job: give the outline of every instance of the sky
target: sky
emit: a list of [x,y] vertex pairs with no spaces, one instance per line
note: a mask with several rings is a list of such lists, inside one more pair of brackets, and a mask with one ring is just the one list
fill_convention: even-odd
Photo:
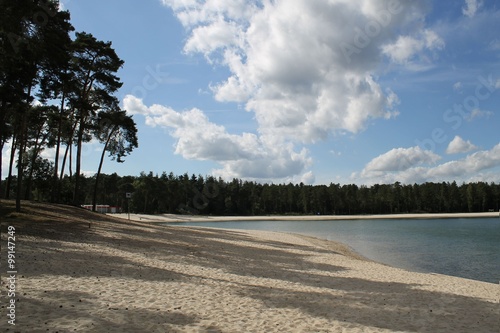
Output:
[[[138,128],[139,147],[120,164],[107,158],[102,172],[136,176],[141,172],[213,175],[229,180],[237,178],[259,182],[321,184],[349,184],[449,182],[500,181],[500,0],[411,1],[407,0],[148,0],[64,0],[60,5],[71,12],[71,21],[77,31],[91,32],[98,39],[112,42],[117,54],[126,62],[118,74],[124,84],[117,94],[125,110],[133,115]],[[89,176],[96,172],[102,147],[97,142],[85,146],[83,168]],[[45,150],[45,157],[55,156],[52,150]]]

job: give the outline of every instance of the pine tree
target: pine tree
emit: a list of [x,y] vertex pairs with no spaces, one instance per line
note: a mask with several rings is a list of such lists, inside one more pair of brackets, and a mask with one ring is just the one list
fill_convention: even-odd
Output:
[[112,107],[112,109],[99,112],[97,119],[97,125],[95,128],[95,135],[98,139],[104,145],[100,160],[95,182],[92,204],[92,210],[96,211],[96,201],[99,178],[105,155],[107,151],[110,157],[120,163],[122,163],[125,156],[129,154],[134,148],[138,147],[137,129],[132,117],[127,115],[126,112],[119,109],[117,100]]
[[111,42],[103,42],[98,40],[90,34],[86,33],[77,33],[73,48],[74,53],[73,58],[73,71],[75,74],[76,90],[71,98],[71,104],[75,111],[75,120],[77,125],[76,140],[76,159],[75,182],[73,198],[73,204],[78,206],[81,202],[80,193],[80,181],[82,148],[83,142],[91,139],[89,133],[96,114],[100,109],[104,109],[113,103],[115,99],[113,95],[122,85],[119,79],[116,75],[117,71],[121,68],[124,62],[119,58],[111,46]]

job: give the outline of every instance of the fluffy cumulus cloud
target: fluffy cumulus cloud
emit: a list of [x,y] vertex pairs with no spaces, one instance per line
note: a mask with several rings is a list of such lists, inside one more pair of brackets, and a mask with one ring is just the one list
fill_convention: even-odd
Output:
[[448,154],[452,154],[465,153],[476,150],[479,148],[473,144],[468,140],[467,141],[463,140],[460,136],[455,136],[454,138],[449,144],[446,150],[447,155]]
[[427,173],[435,179],[439,178],[444,179],[452,177],[461,177],[474,174],[493,168],[500,166],[500,142],[490,150],[480,151],[471,154],[460,160],[449,161],[428,170]]
[[310,172],[305,169],[312,163],[306,149],[295,151],[292,144],[284,142],[271,144],[263,140],[253,133],[245,133],[238,135],[228,133],[224,127],[211,122],[201,110],[194,108],[190,110],[179,112],[161,105],[146,106],[140,99],[128,94],[123,100],[124,108],[133,114],[141,114],[145,117],[147,125],[154,127],[158,126],[171,129],[171,135],[176,139],[175,148],[175,153],[180,155],[187,159],[198,160],[208,160],[215,161],[221,164],[223,168],[213,171],[214,175],[230,178],[235,177],[243,177],[248,179],[265,180],[283,179],[310,182],[315,181]]
[[406,36],[400,36],[394,43],[390,44],[384,45],[382,49],[384,54],[396,63],[403,64],[412,64],[417,60],[427,62],[428,52],[430,51],[434,51],[443,49],[445,45],[444,41],[432,30],[426,29],[421,32],[420,34],[412,36],[404,35]]
[[[194,127],[179,127],[181,120],[174,122],[173,118],[177,117],[187,121],[181,114],[149,118],[149,123],[175,128],[172,133],[179,141],[176,149],[187,157],[195,156],[226,161],[223,169],[229,175],[244,176],[249,174],[256,175],[266,169],[269,175],[281,175],[298,176],[305,164],[307,153],[301,150],[297,153],[296,145],[310,144],[326,138],[332,134],[361,132],[375,118],[387,119],[397,116],[398,96],[387,87],[380,86],[375,74],[381,62],[388,59],[398,63],[412,62],[423,57],[426,52],[438,50],[444,46],[442,39],[433,31],[425,28],[425,5],[419,2],[404,0],[362,0],[358,1],[338,0],[323,1],[313,0],[279,0],[273,1],[241,0],[162,0],[163,4],[171,8],[188,33],[184,48],[187,54],[201,54],[210,62],[229,69],[228,77],[209,86],[217,101],[242,103],[247,111],[254,113],[258,126],[258,136],[243,135],[231,136],[219,126],[211,124],[211,132],[216,133],[217,139],[204,141],[203,148],[187,148],[187,140],[193,140]],[[224,153],[208,152],[207,143],[225,139],[227,143]],[[205,121],[201,111],[190,110],[189,115]],[[267,154],[276,155],[276,161],[269,168],[264,162],[268,163]],[[254,171],[250,172],[250,157],[255,158]],[[260,151],[252,154],[248,147],[259,147]],[[231,151],[233,159],[228,159]]]
[[363,172],[366,174],[375,171],[399,171],[406,170],[417,165],[424,164],[435,163],[441,158],[431,151],[423,149],[417,146],[418,147],[404,148],[395,148],[375,158],[367,164]]
[[[367,184],[382,183],[393,183],[397,181],[405,183],[410,183],[430,181],[440,182],[445,180],[452,181],[458,179],[465,181],[475,181],[480,178],[483,181],[492,181],[496,182],[500,181],[498,170],[500,167],[500,143],[489,150],[478,151],[468,155],[461,159],[444,162],[440,164],[436,164],[441,158],[437,155],[429,151],[424,151],[417,147],[405,149],[401,148],[392,150],[370,161],[361,172],[354,173],[350,176],[353,181]],[[458,147],[463,140],[456,138],[452,141],[459,142],[451,145],[453,149],[466,148],[471,149],[470,142],[465,142],[463,147]],[[404,162],[397,162],[400,158]]]
[[[182,22],[197,22],[189,26],[192,30],[186,45],[185,52],[201,52],[210,59],[220,61],[230,69],[231,74],[227,79],[211,86],[216,100],[244,102],[248,111],[254,112],[263,135],[278,136],[301,142],[314,142],[324,138],[332,131],[347,131],[355,133],[361,131],[369,120],[375,118],[389,118],[396,115],[397,96],[389,90],[381,87],[374,79],[372,73],[378,64],[380,44],[389,38],[391,27],[401,21],[405,7],[398,2],[396,8],[388,8],[387,2],[365,1],[362,6],[345,1],[314,1],[295,0],[287,1],[264,2],[258,6],[253,2],[240,3],[246,9],[238,11],[233,10],[237,15],[233,17],[226,10],[216,13],[212,1],[200,2],[197,6],[175,7]],[[233,37],[225,36],[227,42],[222,48],[220,32],[231,33]],[[341,45],[350,45],[354,51],[350,53]],[[245,17],[240,13],[251,13]],[[208,38],[207,31],[213,31]],[[186,16],[194,17],[189,21]]]

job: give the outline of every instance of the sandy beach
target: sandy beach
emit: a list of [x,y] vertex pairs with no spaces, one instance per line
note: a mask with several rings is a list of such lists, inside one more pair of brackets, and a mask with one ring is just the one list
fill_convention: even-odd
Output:
[[263,220],[270,221],[290,221],[319,220],[351,220],[374,219],[436,219],[459,218],[478,218],[499,217],[500,212],[484,212],[480,213],[447,213],[433,214],[429,213],[415,214],[390,214],[368,215],[303,215],[297,216],[293,215],[285,216],[279,215],[257,216],[214,216],[192,215],[166,214],[151,215],[145,214],[129,214],[125,213],[115,214],[108,214],[111,216],[143,222],[206,222],[229,221],[259,221]]
[[[0,330],[8,332],[245,332],[498,332],[500,319],[500,285],[435,274],[414,273],[363,260],[340,244],[291,234],[166,226],[125,220],[54,205],[31,208],[38,213],[36,221],[26,221],[23,215],[9,214],[2,218],[2,288]],[[7,281],[5,272],[7,228],[10,224],[16,231],[16,326],[7,323]]]

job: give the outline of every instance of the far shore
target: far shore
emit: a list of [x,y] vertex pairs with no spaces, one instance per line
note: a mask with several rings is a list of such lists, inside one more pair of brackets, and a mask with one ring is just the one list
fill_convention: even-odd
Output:
[[196,215],[164,214],[153,215],[143,214],[129,214],[125,213],[113,214],[107,214],[109,215],[125,219],[136,221],[159,223],[198,222],[213,222],[236,221],[316,221],[339,220],[385,219],[439,219],[462,218],[484,218],[499,217],[499,212],[482,212],[480,213],[445,213],[433,214],[429,213],[415,214],[391,214],[369,215],[287,215],[244,216],[210,216]]

